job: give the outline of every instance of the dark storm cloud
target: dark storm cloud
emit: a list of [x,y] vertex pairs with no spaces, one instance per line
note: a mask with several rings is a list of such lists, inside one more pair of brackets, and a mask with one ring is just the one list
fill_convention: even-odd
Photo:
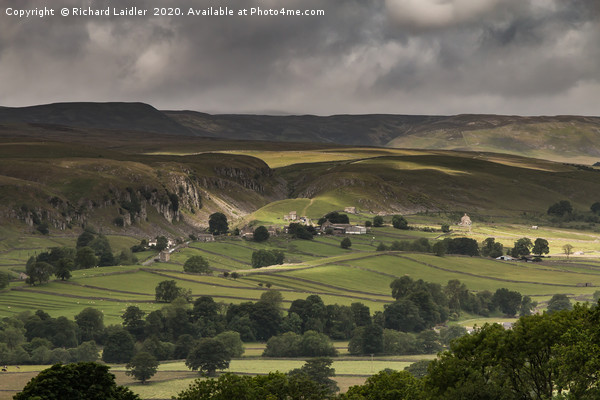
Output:
[[542,114],[561,113],[599,114],[592,101],[600,87],[598,8],[596,0],[374,0],[233,0],[213,2],[193,0],[170,1],[91,1],[63,0],[51,3],[57,11],[63,7],[126,7],[151,8],[177,5],[186,13],[188,8],[206,8],[216,4],[236,9],[251,8],[325,9],[324,17],[276,17],[272,16],[222,17],[52,17],[21,19],[4,15],[5,7],[41,8],[48,2],[8,0],[0,10],[0,104],[17,106],[57,101],[145,101],[161,108],[223,112],[364,113],[372,112],[419,113],[485,112]]

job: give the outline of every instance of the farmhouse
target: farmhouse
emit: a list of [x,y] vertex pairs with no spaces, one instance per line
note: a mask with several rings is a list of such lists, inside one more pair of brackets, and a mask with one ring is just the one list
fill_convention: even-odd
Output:
[[333,230],[334,234],[366,234],[366,227],[356,225],[346,224],[334,224],[329,221],[325,221],[321,226],[321,232],[325,232],[329,229]]
[[205,233],[201,233],[197,235],[196,236],[198,241],[203,242],[211,242],[215,241],[214,235]]
[[251,227],[247,226],[243,228],[242,228],[240,232],[240,237],[250,240],[253,239],[253,235],[254,231]]
[[276,227],[274,226],[270,226],[268,227],[267,228],[268,232],[270,236],[276,236],[278,233],[278,231]]
[[159,254],[159,258],[160,262],[169,262],[170,260],[170,252],[166,251],[161,251]]
[[345,207],[344,210],[344,212],[352,214],[356,214],[357,212],[356,207]]
[[291,211],[286,215],[284,215],[284,220],[287,221],[296,221],[297,219],[297,212],[295,211]]
[[365,234],[368,232],[367,231],[366,227],[355,225],[356,226],[351,226],[347,228],[345,233],[347,234],[351,234],[358,235]]
[[513,257],[506,255],[502,255],[504,256],[500,256],[495,259],[497,260],[511,261],[516,260]]
[[471,226],[472,224],[472,222],[469,216],[468,216],[466,212],[462,218],[461,216],[461,221],[457,224],[460,226]]

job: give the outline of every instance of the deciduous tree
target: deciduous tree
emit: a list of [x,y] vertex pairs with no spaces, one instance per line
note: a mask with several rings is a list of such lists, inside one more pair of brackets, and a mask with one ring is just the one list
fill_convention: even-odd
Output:
[[159,364],[155,357],[148,353],[149,352],[141,351],[136,354],[126,366],[127,370],[126,373],[128,376],[132,376],[143,384],[153,376],[154,376],[157,371]]

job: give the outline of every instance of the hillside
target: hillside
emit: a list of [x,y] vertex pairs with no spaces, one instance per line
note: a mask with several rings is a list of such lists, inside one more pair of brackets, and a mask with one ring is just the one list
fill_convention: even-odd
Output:
[[301,141],[367,146],[381,146],[397,148],[439,149],[452,150],[485,151],[520,155],[564,162],[577,162],[594,165],[600,158],[600,118],[575,116],[531,117],[493,115],[422,116],[406,115],[338,115],[325,117],[305,116],[213,115],[194,112],[165,112],[176,121],[201,135],[232,139],[245,139],[279,141]]
[[76,128],[97,128],[111,130],[127,130],[182,135],[192,135],[190,131],[150,105],[139,103],[85,103],[59,103],[19,108],[0,107],[0,124],[6,125],[19,124],[32,124],[41,128],[52,125]]
[[0,107],[0,130],[12,130],[14,134],[22,135],[33,130],[78,130],[80,135],[91,130],[101,130],[105,132],[134,132],[155,133],[191,137],[196,136],[227,140],[286,142],[297,142],[382,147],[479,151],[513,154],[562,162],[582,163],[592,165],[600,160],[600,118],[580,116],[530,116],[475,115],[469,114],[449,116],[405,115],[386,115],[382,114],[317,116],[307,115],[274,116],[262,115],[236,115],[232,114],[214,115],[193,111],[160,111],[149,105],[140,103],[59,103],[21,108]]

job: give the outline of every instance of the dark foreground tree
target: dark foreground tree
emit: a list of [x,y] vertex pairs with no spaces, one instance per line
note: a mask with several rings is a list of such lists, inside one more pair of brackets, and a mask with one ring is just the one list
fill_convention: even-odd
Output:
[[209,376],[215,376],[217,369],[225,369],[229,367],[229,363],[231,359],[230,353],[222,341],[212,338],[202,338],[194,348],[189,353],[185,363],[192,370],[198,370],[201,374]]
[[109,372],[108,366],[90,362],[63,365],[57,364],[43,371],[31,380],[22,391],[14,396],[14,400],[79,400],[83,399],[90,400],[140,400],[139,396],[135,394],[125,387],[116,385],[114,375]]
[[149,353],[144,351],[141,351],[136,354],[126,366],[127,370],[126,373],[128,376],[132,376],[143,384],[152,377],[156,373],[159,363],[154,356]]
[[353,386],[349,388],[345,395],[341,395],[341,399],[381,400],[404,399],[408,399],[415,400],[424,398],[422,390],[422,383],[410,373],[406,371],[383,370],[367,379],[363,385]]

